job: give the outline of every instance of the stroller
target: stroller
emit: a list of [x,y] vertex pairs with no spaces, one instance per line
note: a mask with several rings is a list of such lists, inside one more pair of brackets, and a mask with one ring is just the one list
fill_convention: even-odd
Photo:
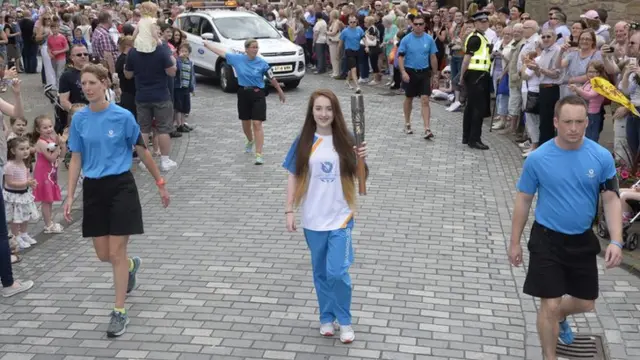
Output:
[[[64,130],[68,123],[68,114],[66,110],[61,105],[57,91],[53,89],[51,85],[47,85],[44,89],[44,95],[49,99],[51,103],[54,107],[54,128],[55,132],[59,135],[63,134]],[[71,154],[67,152],[63,161],[66,168],[68,168],[70,160]]]
[[[622,236],[623,247],[631,251],[635,250],[638,246],[640,238],[640,225],[635,223],[640,217],[640,201],[636,200],[626,200],[626,202],[631,208],[634,214],[634,215],[627,223],[623,224]],[[600,199],[599,204],[599,212],[600,214],[597,226],[597,235],[603,238],[608,238],[609,234],[604,213],[602,201]],[[634,184],[634,187],[640,186],[640,180]]]

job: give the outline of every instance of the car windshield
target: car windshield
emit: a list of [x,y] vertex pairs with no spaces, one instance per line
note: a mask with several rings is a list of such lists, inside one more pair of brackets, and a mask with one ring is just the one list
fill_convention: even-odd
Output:
[[280,34],[264,19],[256,16],[246,17],[227,17],[214,19],[214,23],[216,27],[220,32],[223,37],[233,40],[260,39],[276,39],[280,37]]

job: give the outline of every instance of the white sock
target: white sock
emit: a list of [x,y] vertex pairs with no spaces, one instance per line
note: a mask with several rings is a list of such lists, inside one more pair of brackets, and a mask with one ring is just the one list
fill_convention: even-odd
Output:
[[169,160],[169,156],[161,155],[161,161],[163,162],[167,162]]

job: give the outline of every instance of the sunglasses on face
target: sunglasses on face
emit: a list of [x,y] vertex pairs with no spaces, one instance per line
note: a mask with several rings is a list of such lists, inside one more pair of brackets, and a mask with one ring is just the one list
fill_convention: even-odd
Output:
[[426,24],[423,22],[419,23],[415,23],[412,25],[417,26],[423,26]]
[[90,55],[87,53],[79,53],[74,55],[77,57],[87,57]]
[[544,35],[540,37],[542,38],[541,39],[550,39],[553,37],[549,35]]

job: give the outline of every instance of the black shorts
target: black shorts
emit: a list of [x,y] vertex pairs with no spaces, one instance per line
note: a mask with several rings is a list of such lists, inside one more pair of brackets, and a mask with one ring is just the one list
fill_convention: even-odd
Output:
[[253,87],[239,87],[237,93],[238,103],[237,101],[239,120],[251,120],[266,121],[266,94],[264,89]]
[[174,111],[184,114],[190,113],[191,107],[191,96],[190,92],[188,88],[176,88],[174,91]]
[[597,263],[597,256],[601,250],[599,241],[592,230],[576,235],[567,235],[549,229],[536,222],[532,226],[528,248],[530,253],[528,270],[524,286],[524,293],[539,298],[559,298],[565,295],[569,295],[584,300],[594,300],[598,298],[599,291]]
[[409,82],[404,84],[405,93],[406,97],[411,98],[423,96],[430,96],[432,91],[431,86],[431,72],[430,68],[422,69],[418,70],[409,68],[405,68],[405,70],[409,76],[410,80]]
[[357,68],[358,63],[359,51],[355,50],[345,50],[345,54],[347,62],[347,69],[350,70],[354,68]]
[[132,173],[128,171],[118,175],[112,175],[97,179],[85,178],[83,182],[83,212],[82,229],[83,237],[98,237],[111,235],[118,236],[124,236],[144,233],[143,227],[142,212],[137,187]]

